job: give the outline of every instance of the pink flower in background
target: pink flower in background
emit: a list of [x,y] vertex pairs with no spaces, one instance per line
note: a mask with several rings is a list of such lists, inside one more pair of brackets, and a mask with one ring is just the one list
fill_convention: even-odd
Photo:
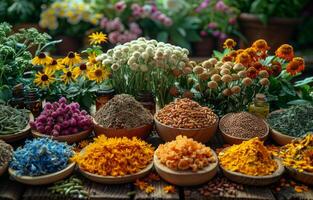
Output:
[[208,28],[211,29],[216,29],[218,26],[216,22],[211,22],[208,24]]
[[163,22],[164,25],[168,27],[172,25],[173,23],[173,22],[170,18],[166,17]]
[[219,37],[221,33],[220,31],[216,30],[217,31],[213,31],[212,34],[214,37]]
[[223,12],[227,10],[228,8],[228,6],[222,1],[224,0],[220,0],[216,3],[215,8],[217,11],[222,11]]
[[201,31],[200,34],[200,35],[204,37],[208,35],[209,34],[205,31]]
[[133,22],[129,24],[129,28],[132,33],[139,35],[143,32],[142,31],[137,23]]
[[105,29],[109,21],[106,17],[103,17],[100,22],[100,27]]
[[132,4],[131,7],[132,11],[132,15],[137,17],[142,15],[144,11],[142,7],[138,4],[134,3],[136,4]]
[[124,1],[120,1],[116,3],[115,6],[114,5],[116,11],[119,12],[123,12],[125,10],[126,6],[125,2]]
[[219,36],[219,39],[222,41],[226,40],[227,36],[228,37],[225,33],[221,33]]
[[115,30],[122,31],[124,29],[124,25],[122,23],[119,18],[115,18],[114,20],[108,22],[106,28],[107,31],[109,32]]
[[199,5],[200,6],[196,8],[195,11],[196,12],[198,13],[202,11],[203,9],[207,8],[210,2],[210,0],[205,0]]
[[228,22],[228,23],[232,25],[236,24],[237,19],[235,18],[237,17],[233,17],[229,19]]
[[116,31],[109,33],[108,36],[110,42],[114,44],[116,44],[118,42],[118,38],[120,34],[118,31]]

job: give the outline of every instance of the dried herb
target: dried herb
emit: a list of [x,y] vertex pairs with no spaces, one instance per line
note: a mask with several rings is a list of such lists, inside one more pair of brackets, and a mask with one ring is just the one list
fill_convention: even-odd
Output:
[[13,150],[12,146],[8,144],[1,140],[0,141],[0,168],[4,166],[6,164],[11,160]]
[[11,106],[0,105],[0,114],[1,112],[0,119],[0,135],[7,135],[16,133],[19,131],[20,131],[26,127],[29,121],[29,111],[24,109],[18,109],[10,107]]
[[14,169],[18,175],[35,176],[50,174],[61,170],[67,167],[69,160],[73,153],[71,147],[65,143],[52,140],[48,138],[38,138],[40,139],[26,140],[24,147],[20,147],[15,151],[14,151],[12,160],[10,164],[10,168]]
[[296,106],[293,106],[289,108],[276,113],[271,114],[268,119],[268,122],[273,129],[274,129],[290,136],[297,137],[301,137],[305,135],[306,133],[311,132],[313,131],[313,106],[311,105],[300,105]]

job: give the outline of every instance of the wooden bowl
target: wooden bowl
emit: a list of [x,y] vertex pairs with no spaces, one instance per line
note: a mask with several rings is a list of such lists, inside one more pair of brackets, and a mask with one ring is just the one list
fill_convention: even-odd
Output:
[[179,186],[191,186],[203,184],[211,179],[216,175],[218,168],[218,160],[217,156],[213,150],[211,150],[216,160],[216,162],[211,164],[203,169],[198,171],[194,172],[190,170],[182,171],[173,170],[162,164],[161,163],[157,157],[155,152],[154,156],[154,165],[157,172],[160,176],[161,177],[168,182]]
[[0,176],[4,174],[7,170],[8,168],[9,162],[8,162],[1,167],[0,168]]
[[[30,128],[30,123],[28,123],[26,127],[23,129],[13,134],[5,135],[0,135],[0,139],[5,141],[6,142],[10,143],[13,142],[23,139],[29,136],[30,134],[31,126]],[[34,115],[33,117],[32,113],[29,113],[29,122],[33,121],[34,119]]]
[[33,176],[22,176],[16,175],[16,171],[10,168],[9,169],[9,173],[13,179],[21,183],[23,183],[29,185],[41,185],[50,184],[58,181],[63,179],[67,177],[72,173],[75,168],[75,163],[70,163],[66,168],[62,170],[51,174],[39,176],[31,177]]
[[284,167],[280,160],[275,158],[276,163],[278,164],[278,168],[277,169],[273,174],[264,176],[256,176],[246,175],[238,172],[234,172],[226,169],[220,165],[220,167],[222,170],[224,175],[229,179],[237,183],[242,184],[250,185],[255,186],[262,186],[269,185],[279,180],[282,175],[284,171]]
[[[229,113],[225,115],[220,119],[219,128],[220,131],[224,141],[228,144],[239,144],[252,138],[242,138],[230,135],[226,133],[222,125],[225,120],[233,114],[234,113]],[[268,138],[269,132],[269,127],[265,120],[262,119],[264,123],[266,126],[266,133],[261,137],[258,138],[263,141],[264,141]]]
[[153,124],[144,125],[139,127],[133,128],[115,129],[117,128],[106,128],[97,123],[95,119],[93,119],[94,127],[94,129],[96,136],[102,135],[103,134],[107,136],[108,137],[124,137],[131,138],[136,137],[144,139],[145,138],[150,134],[153,128]]
[[[270,135],[273,140],[278,144],[283,146],[284,145],[289,144],[287,143],[291,143],[292,140],[297,139],[297,137],[293,137],[283,133],[270,127]],[[278,113],[283,111],[283,109],[279,109],[281,110],[277,110],[270,113],[269,116],[272,114]]]
[[50,135],[43,134],[35,130],[31,130],[33,137],[46,137],[62,142],[66,142],[70,144],[77,142],[79,142],[83,140],[89,136],[93,129],[94,128],[90,128],[89,130],[82,131],[78,133],[73,134],[64,136],[59,136],[55,137]]
[[305,184],[312,185],[313,185],[313,173],[302,171],[304,172],[300,172],[295,169],[286,166],[286,170],[290,176],[294,178],[296,180],[301,182]]
[[122,176],[116,176],[118,177],[112,176],[104,176],[90,173],[86,171],[85,171],[79,167],[79,170],[81,174],[90,180],[96,182],[104,184],[119,184],[133,182],[137,179],[143,178],[144,177],[149,174],[151,170],[153,167],[153,162],[151,162],[148,166],[139,172],[135,174],[128,175]]
[[207,143],[214,135],[217,129],[218,125],[218,117],[216,114],[216,123],[209,127],[193,129],[180,128],[176,128],[165,125],[160,122],[156,119],[156,115],[155,114],[154,118],[156,129],[161,139],[167,142],[170,141],[175,140],[178,135],[183,135],[202,143]]

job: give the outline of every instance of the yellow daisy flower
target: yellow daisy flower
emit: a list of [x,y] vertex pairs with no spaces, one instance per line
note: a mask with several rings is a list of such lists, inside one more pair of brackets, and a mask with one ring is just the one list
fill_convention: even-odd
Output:
[[88,36],[89,37],[90,45],[97,44],[105,43],[107,40],[108,39],[106,34],[105,34],[101,32],[95,32]]
[[88,59],[87,65],[90,66],[92,66],[98,63],[97,59],[96,61],[96,57],[97,57],[95,53],[91,53],[93,54],[89,54]]
[[44,72],[38,72],[35,76],[34,83],[38,86],[43,88],[48,87],[49,87],[49,85],[55,81],[55,79],[52,72],[50,71],[45,70]]
[[78,74],[73,71],[73,70],[66,68],[64,69],[63,70],[63,75],[61,75],[61,79],[63,80],[65,84],[69,84],[67,83],[73,82],[77,79],[78,75]]
[[110,73],[106,70],[100,67],[95,67],[95,68],[88,72],[88,78],[93,81],[97,81],[95,82],[99,83],[103,81],[108,78]]
[[52,62],[53,59],[45,54],[46,53],[40,53],[39,55],[34,57],[32,60],[32,65],[46,65]]
[[65,67],[61,64],[59,58],[58,60],[54,59],[53,59],[51,63],[46,65],[45,69],[52,72],[55,72],[56,70],[60,70],[64,68]]
[[78,53],[75,53],[71,51],[71,53],[70,51],[66,57],[62,59],[62,64],[66,65],[70,67],[71,67],[76,64],[78,64],[82,62],[82,59]]
[[73,71],[75,74],[80,75],[87,75],[87,74],[90,70],[89,71],[89,66],[85,63],[80,64],[77,68],[76,66],[73,70]]

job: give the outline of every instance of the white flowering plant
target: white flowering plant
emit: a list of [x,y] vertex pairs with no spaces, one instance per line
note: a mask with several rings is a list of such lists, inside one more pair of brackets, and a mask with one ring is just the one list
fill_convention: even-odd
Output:
[[189,62],[188,55],[188,50],[180,47],[175,46],[154,40],[148,40],[144,38],[139,38],[139,39],[128,42],[122,45],[119,45],[103,54],[97,57],[97,60],[101,60],[104,66],[110,66],[112,70],[111,81],[113,86],[118,93],[126,93],[137,96],[138,92],[147,91],[152,92],[156,97],[157,102],[161,108],[167,103],[171,101],[173,97],[169,93],[170,88],[176,83],[183,74],[191,73],[192,69],[186,64]]

